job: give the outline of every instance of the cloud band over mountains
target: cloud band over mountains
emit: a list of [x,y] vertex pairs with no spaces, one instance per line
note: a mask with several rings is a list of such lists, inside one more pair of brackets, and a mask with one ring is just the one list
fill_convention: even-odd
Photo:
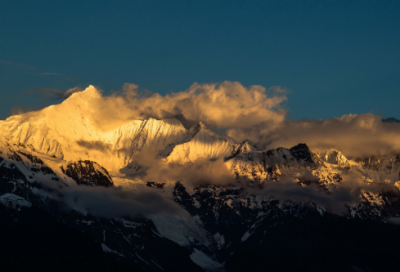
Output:
[[262,86],[254,85],[246,88],[238,82],[226,81],[220,84],[201,84],[195,83],[187,90],[162,96],[156,93],[144,92],[138,92],[138,85],[126,83],[121,93],[115,93],[110,96],[102,96],[100,91],[94,89],[94,95],[85,97],[87,105],[86,114],[92,116],[93,120],[104,130],[115,129],[129,120],[153,118],[160,119],[175,117],[188,127],[201,121],[209,128],[224,133],[229,137],[239,142],[248,139],[266,149],[281,147],[291,147],[301,142],[305,143],[316,151],[323,151],[329,148],[341,150],[347,157],[368,156],[400,151],[400,123],[392,122],[382,122],[381,116],[370,114],[350,114],[329,119],[291,120],[287,118],[284,103],[287,99],[286,92],[282,88],[275,86],[268,89]]
[[[286,117],[285,103],[287,91],[277,86],[267,89],[261,86],[244,87],[240,82],[226,82],[219,84],[194,84],[184,91],[163,96],[146,92],[141,92],[136,84],[125,84],[121,92],[106,96],[99,90],[92,86],[83,91],[73,88],[65,92],[46,90],[45,92],[60,98],[68,98],[60,104],[40,111],[25,113],[3,121],[3,129],[11,131],[9,135],[25,143],[28,139],[37,148],[44,146],[56,156],[65,160],[78,159],[93,159],[109,170],[115,170],[129,180],[151,181],[165,183],[181,182],[188,187],[211,184],[216,185],[234,184],[236,180],[224,157],[214,150],[229,142],[233,147],[247,138],[258,146],[259,150],[266,150],[279,147],[292,147],[300,143],[306,143],[313,152],[323,152],[330,148],[338,149],[348,158],[392,153],[400,150],[400,122],[382,122],[382,117],[371,114],[350,114],[325,120],[315,119],[294,121]],[[315,187],[300,187],[294,175],[287,175],[278,183],[266,184],[258,194],[273,194],[281,200],[310,201],[323,205],[330,206],[333,210],[340,211],[344,204],[358,199],[359,194],[364,188],[365,173],[344,170],[343,180],[330,196]],[[168,118],[175,118],[182,122],[186,129],[199,122],[224,137],[216,136],[205,128],[207,136],[199,136],[197,146],[193,146],[195,161],[186,164],[176,161],[166,163],[159,155],[161,150],[168,145],[181,144],[182,149],[177,149],[183,156],[189,152],[190,145],[183,149],[182,144],[192,139],[183,139],[187,132],[178,122]],[[79,187],[69,195],[81,197],[80,203],[93,212],[97,211],[97,202],[105,199],[116,207],[127,205],[124,200],[119,202],[120,194],[106,194],[98,199],[96,193],[86,189],[81,191]],[[141,205],[147,201],[136,202],[137,195],[133,194],[129,209],[152,213],[165,204],[161,200],[148,210]],[[388,180],[392,187],[398,179],[398,173],[394,173]],[[213,137],[218,144],[206,146],[208,136]],[[173,131],[175,137],[171,143],[167,141],[168,131]],[[136,121],[132,126],[131,121],[148,119],[155,118],[149,122]],[[309,180],[314,178],[310,171],[305,177]],[[148,140],[155,135],[158,135],[157,141]],[[208,148],[212,151],[200,154],[202,150]],[[63,157],[69,152],[76,157]],[[292,174],[296,174],[293,167],[289,167]],[[119,141],[126,136],[124,144]],[[165,119],[162,122],[154,119]],[[299,170],[299,176],[304,174]]]

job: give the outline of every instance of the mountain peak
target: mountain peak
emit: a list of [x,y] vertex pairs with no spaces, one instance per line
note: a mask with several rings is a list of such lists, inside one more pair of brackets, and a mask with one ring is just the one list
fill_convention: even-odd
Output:
[[301,143],[289,149],[290,152],[297,161],[303,161],[307,163],[314,163],[314,162],[311,150],[309,148],[305,143]]
[[190,138],[192,138],[200,132],[203,131],[212,136],[215,136],[215,134],[211,131],[201,122],[199,122],[188,130],[188,135],[190,135],[189,139]]
[[295,152],[298,151],[310,151],[309,147],[304,143],[299,143],[298,145],[294,146],[291,148],[290,149],[290,150]]
[[333,164],[335,164],[339,166],[344,167],[350,166],[350,165],[347,158],[338,150],[332,149],[328,149],[322,156],[323,160],[328,163]]
[[84,101],[102,97],[100,91],[96,89],[93,85],[89,85],[85,90],[78,92],[73,93],[70,97],[65,100],[62,104],[75,103],[78,101]]
[[204,125],[205,124],[200,121],[197,125],[198,127],[204,129],[208,130],[208,128]]

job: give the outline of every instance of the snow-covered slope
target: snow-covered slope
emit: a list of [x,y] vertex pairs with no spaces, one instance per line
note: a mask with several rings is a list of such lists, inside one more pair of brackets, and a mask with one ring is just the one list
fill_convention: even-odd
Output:
[[117,128],[106,130],[98,125],[92,117],[90,104],[101,96],[93,86],[89,86],[85,91],[76,93],[59,105],[54,105],[38,111],[12,116],[5,120],[0,122],[0,133],[10,140],[30,146],[42,153],[66,160],[93,160],[102,165],[107,165],[108,171],[117,171],[127,165],[130,161],[132,154],[139,151],[146,146],[161,149],[175,141],[182,141],[182,137],[186,134],[186,130],[179,121],[174,119],[156,120],[151,118],[147,120],[135,120],[127,121]]
[[318,156],[310,151],[306,144],[300,144],[289,149],[283,148],[279,148],[266,151],[256,151],[242,152],[231,158],[226,163],[237,178],[245,177],[249,180],[261,182],[268,180],[277,180],[285,172],[293,170],[294,175],[298,172],[295,170],[299,167],[303,168],[306,167],[310,168],[311,170],[315,169],[322,164]]
[[0,195],[0,203],[7,207],[14,209],[20,210],[22,208],[27,208],[31,207],[31,203],[27,201],[23,198],[14,194],[9,193],[5,193],[7,194]]
[[218,159],[224,158],[234,153],[237,145],[230,141],[222,137],[215,134],[206,128],[204,124],[200,123],[190,129],[187,133],[186,141],[182,142],[179,142],[175,145],[174,145],[166,160],[168,162],[176,162],[181,163],[194,162],[199,159],[217,160]]
[[143,150],[143,155],[150,153],[154,157],[158,154],[160,158],[166,158],[165,162],[183,163],[194,162],[199,159],[215,160],[235,156],[241,152],[245,152],[256,149],[248,140],[241,144],[237,144],[230,140],[215,134],[206,128],[204,124],[200,123],[187,130],[179,121],[173,118],[162,120],[157,120],[152,118],[145,120],[128,120],[118,126],[108,130],[98,124],[98,120],[92,117],[96,115],[91,112],[90,105],[100,98],[100,94],[93,86],[89,86],[85,91],[75,93],[61,104],[48,107],[42,110],[14,116],[0,122],[0,131],[6,138],[33,148],[37,151],[67,161],[91,160],[103,165],[112,173],[116,174],[126,166],[140,168],[140,162],[135,155],[139,154]]

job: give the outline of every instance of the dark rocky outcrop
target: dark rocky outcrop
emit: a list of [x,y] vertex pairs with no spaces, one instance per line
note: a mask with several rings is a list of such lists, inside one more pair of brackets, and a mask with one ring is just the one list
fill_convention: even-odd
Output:
[[90,186],[101,186],[108,187],[113,186],[113,182],[107,170],[95,162],[87,160],[84,161],[70,162],[65,169],[61,166],[63,173],[75,180],[79,184]]

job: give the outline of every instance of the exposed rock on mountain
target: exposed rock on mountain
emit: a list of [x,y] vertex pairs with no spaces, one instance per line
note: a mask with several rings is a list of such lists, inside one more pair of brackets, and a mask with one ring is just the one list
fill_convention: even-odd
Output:
[[357,158],[355,161],[357,162],[364,168],[377,171],[385,172],[386,174],[399,173],[400,169],[400,154],[392,154],[394,155],[379,156],[375,156],[363,158]]
[[94,186],[101,186],[108,187],[113,185],[112,179],[106,169],[102,167],[95,162],[87,160],[85,161],[71,162],[66,166],[66,170],[62,165],[61,170],[68,176],[75,180],[79,184]]

